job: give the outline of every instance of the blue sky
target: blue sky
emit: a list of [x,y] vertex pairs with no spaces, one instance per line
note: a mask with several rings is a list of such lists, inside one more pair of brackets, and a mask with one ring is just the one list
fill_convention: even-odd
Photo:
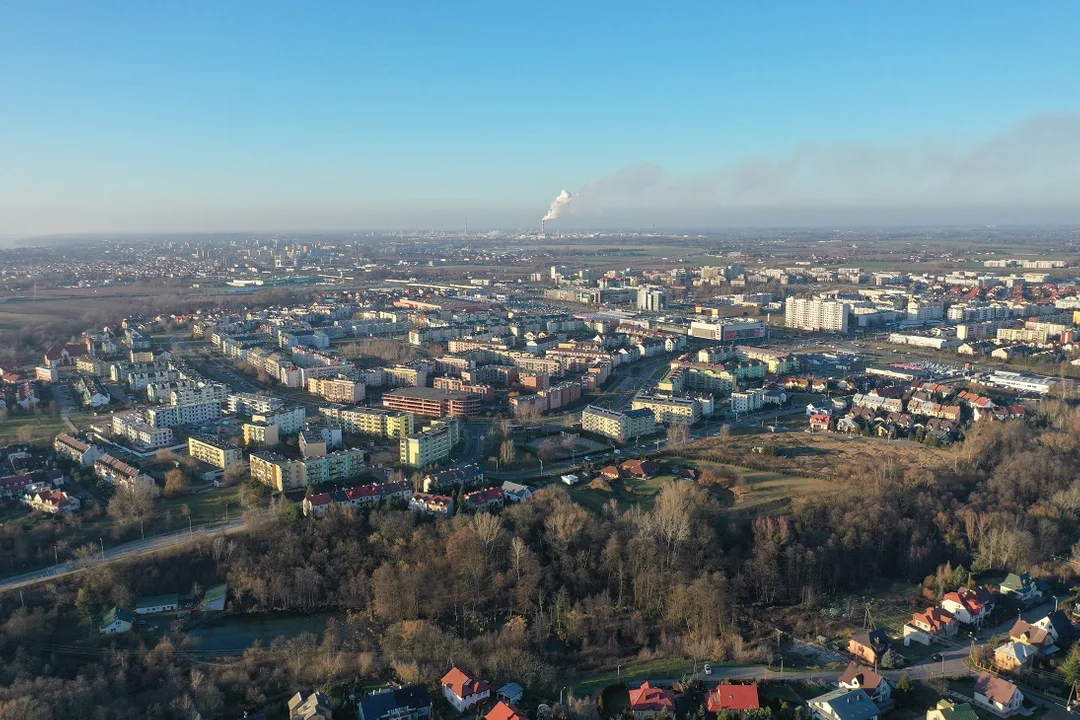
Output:
[[1080,16],[1074,2],[597,2],[552,4],[455,2],[34,2],[0,1],[0,235],[75,232],[458,226],[465,214],[473,227],[534,225],[561,188],[581,195],[557,222],[566,227],[596,225],[770,223],[817,217],[826,222],[936,218],[1010,212],[1020,219],[1080,219],[1074,192],[1062,190],[1080,173]]

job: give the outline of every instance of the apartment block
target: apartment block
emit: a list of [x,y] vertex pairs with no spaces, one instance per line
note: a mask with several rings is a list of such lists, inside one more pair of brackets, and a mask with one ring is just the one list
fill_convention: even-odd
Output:
[[147,410],[147,417],[150,425],[161,428],[169,428],[178,426],[211,422],[220,419],[221,415],[220,404],[216,401],[186,405],[165,405],[153,407]]
[[668,424],[693,424],[701,418],[702,412],[701,404],[697,399],[662,395],[640,393],[632,400],[632,410],[646,409],[652,411],[656,422]]
[[407,413],[381,408],[350,407],[338,405],[320,407],[320,415],[340,426],[347,433],[390,438],[403,438],[413,432],[413,416]]
[[228,396],[227,401],[228,411],[233,414],[250,415],[257,413],[266,414],[284,408],[285,402],[283,398],[245,393],[233,393]]
[[846,333],[848,329],[848,316],[852,305],[841,301],[816,299],[788,298],[785,303],[785,323],[787,327],[822,332]]
[[255,412],[251,416],[252,422],[278,426],[279,435],[283,436],[297,433],[304,429],[306,421],[306,411],[301,405],[289,408],[282,408],[266,413]]
[[243,454],[240,448],[230,443],[208,436],[190,436],[188,442],[188,452],[190,456],[219,468],[224,469],[243,460]]
[[316,457],[301,459],[290,459],[274,453],[264,452],[252,453],[250,457],[250,471],[252,478],[278,491],[292,490],[318,484],[342,482],[361,473],[365,468],[365,453],[359,449],[348,449]]
[[366,396],[366,389],[364,383],[344,378],[312,378],[308,380],[307,387],[308,392],[312,393],[332,402],[347,403],[356,403],[364,400]]
[[430,426],[418,432],[411,434],[400,441],[400,464],[412,467],[425,467],[446,460],[450,455],[452,448],[460,441],[461,435],[460,422],[452,418],[432,422]]
[[649,409],[640,409],[621,412],[590,405],[582,413],[582,430],[594,432],[620,442],[624,442],[642,436],[651,434],[656,431],[655,414]]
[[433,418],[474,416],[479,413],[481,402],[480,397],[471,393],[447,391],[423,387],[411,387],[388,392],[383,395],[383,405],[387,408]]

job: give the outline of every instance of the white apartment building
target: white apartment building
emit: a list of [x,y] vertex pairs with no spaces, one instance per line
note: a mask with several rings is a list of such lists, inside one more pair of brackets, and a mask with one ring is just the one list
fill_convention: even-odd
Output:
[[648,409],[631,410],[623,412],[616,411],[596,406],[590,405],[582,413],[582,430],[590,431],[621,442],[656,432],[656,423],[653,411]]
[[787,327],[823,332],[847,333],[848,329],[848,315],[851,309],[851,304],[840,301],[834,300],[788,298],[785,303],[785,323]]
[[304,429],[306,421],[306,410],[302,407],[298,406],[290,408],[283,408],[267,413],[252,413],[252,422],[270,425],[277,425],[280,435],[287,435],[297,433]]
[[220,403],[216,402],[206,402],[184,405],[168,405],[152,407],[146,411],[150,426],[161,428],[168,428],[192,424],[204,423],[220,419],[221,415]]
[[224,385],[215,383],[197,387],[189,387],[172,390],[169,394],[168,401],[169,405],[186,405],[212,403],[219,404],[226,401],[228,394],[228,388]]
[[761,410],[764,406],[765,391],[760,389],[737,392],[733,392],[731,396],[731,408],[734,413],[746,413]]

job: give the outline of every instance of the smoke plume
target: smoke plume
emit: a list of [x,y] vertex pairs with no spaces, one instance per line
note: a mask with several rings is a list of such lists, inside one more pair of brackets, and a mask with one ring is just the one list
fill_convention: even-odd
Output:
[[548,212],[542,219],[544,221],[556,219],[564,208],[572,201],[573,197],[568,191],[564,189],[560,193],[551,203]]

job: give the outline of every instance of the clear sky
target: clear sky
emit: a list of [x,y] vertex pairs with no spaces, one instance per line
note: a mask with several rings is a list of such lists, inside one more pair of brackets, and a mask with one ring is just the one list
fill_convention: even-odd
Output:
[[577,194],[552,227],[876,222],[1080,221],[1080,9],[1075,0],[907,2],[638,2],[312,2],[120,2],[0,1],[0,235],[113,231],[232,230],[459,226],[467,214],[472,227],[535,226],[561,189]]

